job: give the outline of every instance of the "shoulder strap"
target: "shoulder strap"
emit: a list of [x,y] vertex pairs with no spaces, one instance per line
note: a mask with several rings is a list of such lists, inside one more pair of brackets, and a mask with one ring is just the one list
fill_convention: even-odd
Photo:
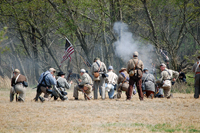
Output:
[[164,71],[167,71],[171,79],[171,75],[170,72],[165,69]]
[[143,84],[147,78],[150,74],[147,74],[146,78],[143,80]]
[[48,74],[48,72],[45,76],[43,73],[43,77],[40,83],[38,84],[41,84],[44,80],[45,84],[46,85],[47,85],[45,79],[45,78]]
[[15,81],[15,85],[16,84],[18,77],[19,79],[20,74],[16,77]]
[[[136,63],[134,68],[133,71],[136,69],[138,62],[139,64],[139,58],[137,63]],[[135,62],[134,61],[134,63],[135,63]]]
[[99,66],[98,62],[96,62],[99,67],[98,72],[100,71],[101,63],[101,61]]

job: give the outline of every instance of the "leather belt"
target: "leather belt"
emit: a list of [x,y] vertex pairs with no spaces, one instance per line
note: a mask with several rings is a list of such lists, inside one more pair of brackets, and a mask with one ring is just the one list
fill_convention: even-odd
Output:
[[200,74],[200,72],[196,72],[195,74]]

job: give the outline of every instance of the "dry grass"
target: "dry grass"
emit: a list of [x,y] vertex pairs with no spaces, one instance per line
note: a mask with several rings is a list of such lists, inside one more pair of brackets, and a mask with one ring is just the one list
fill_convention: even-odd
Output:
[[0,75],[0,90],[1,88],[5,89],[9,89],[11,84],[11,82],[10,78],[6,77],[8,76],[2,77]]
[[175,132],[200,132],[200,99],[194,99],[192,94],[174,94],[174,99],[146,99],[142,102],[140,102],[137,95],[130,101],[125,101],[125,94],[123,93],[121,100],[109,100],[107,95],[107,100],[102,100],[99,98],[98,100],[84,101],[83,94],[79,92],[80,100],[78,101],[74,101],[72,96],[73,92],[69,90],[69,101],[51,101],[42,103],[31,101],[35,96],[35,90],[27,89],[27,95],[25,103],[9,102],[9,90],[4,90],[0,91],[0,132],[93,132],[97,133],[102,132]]

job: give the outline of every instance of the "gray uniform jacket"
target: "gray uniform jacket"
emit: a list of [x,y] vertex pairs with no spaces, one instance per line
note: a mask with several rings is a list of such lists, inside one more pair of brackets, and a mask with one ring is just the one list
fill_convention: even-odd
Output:
[[91,77],[86,73],[84,73],[81,77],[81,81],[80,85],[90,84],[91,86],[93,83]]
[[147,91],[151,91],[155,92],[155,78],[152,74],[148,73],[143,73],[142,82],[143,83],[145,84],[145,90]]
[[57,82],[58,88],[63,88],[64,90],[62,91],[66,91],[67,88],[68,90],[71,86],[71,84],[67,82],[68,81],[64,78],[60,77],[58,77]]
[[[107,73],[107,68],[106,68],[106,65],[102,62],[100,60],[97,60],[96,62],[93,63],[91,69],[91,73],[94,74],[94,72],[98,72],[98,70],[99,70],[99,72]],[[97,63],[100,65],[100,70],[99,70],[99,66],[97,65]],[[98,62],[96,63],[96,62]]]

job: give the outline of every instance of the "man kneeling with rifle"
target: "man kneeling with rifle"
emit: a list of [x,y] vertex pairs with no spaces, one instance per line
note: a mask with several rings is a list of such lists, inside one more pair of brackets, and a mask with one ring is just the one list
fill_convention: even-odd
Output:
[[74,87],[74,91],[73,96],[75,99],[76,100],[78,100],[78,91],[82,91],[84,94],[84,96],[85,100],[89,100],[93,97],[91,96],[92,88],[92,80],[90,76],[86,73],[85,69],[81,69],[81,74],[80,72],[81,78],[80,80],[79,78],[79,83],[77,80],[77,86]]

